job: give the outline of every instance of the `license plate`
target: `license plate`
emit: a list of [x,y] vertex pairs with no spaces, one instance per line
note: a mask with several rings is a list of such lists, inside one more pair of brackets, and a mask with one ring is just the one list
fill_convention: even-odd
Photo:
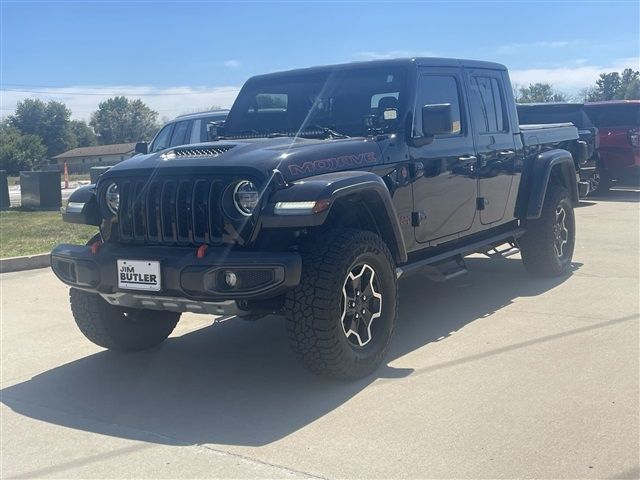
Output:
[[118,287],[122,289],[153,291],[160,291],[161,287],[160,262],[156,261],[122,260],[117,260],[118,282]]

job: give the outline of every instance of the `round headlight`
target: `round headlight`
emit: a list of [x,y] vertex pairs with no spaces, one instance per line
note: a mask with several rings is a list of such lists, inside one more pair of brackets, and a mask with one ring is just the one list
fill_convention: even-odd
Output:
[[251,181],[243,180],[236,184],[233,193],[233,198],[234,204],[239,213],[246,216],[250,216],[258,205],[259,199],[259,192],[256,186]]
[[105,195],[106,204],[109,210],[115,215],[117,214],[120,202],[120,198],[117,184],[113,183],[107,187]]

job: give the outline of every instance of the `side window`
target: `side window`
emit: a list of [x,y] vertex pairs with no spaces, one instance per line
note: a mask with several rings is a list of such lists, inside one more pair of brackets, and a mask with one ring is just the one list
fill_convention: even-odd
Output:
[[288,95],[279,93],[260,93],[256,95],[254,104],[251,105],[248,110],[249,113],[264,112],[286,112],[288,105]]
[[169,124],[162,128],[152,143],[150,150],[151,153],[160,151],[165,149],[169,147],[169,142],[174,125],[175,124]]
[[185,145],[185,138],[187,130],[189,125],[189,121],[183,121],[181,122],[177,122],[174,129],[169,146],[173,147],[174,146]]
[[474,120],[476,122],[478,133],[482,134],[487,133],[497,133],[507,131],[506,115],[504,98],[498,82],[496,78],[485,76],[471,76],[471,100],[473,104]]
[[422,126],[421,112],[423,106],[431,104],[450,104],[452,109],[453,131],[452,135],[461,135],[463,130],[462,118],[460,104],[460,98],[458,81],[455,76],[445,75],[423,75],[419,80],[414,122],[414,136],[421,136]]

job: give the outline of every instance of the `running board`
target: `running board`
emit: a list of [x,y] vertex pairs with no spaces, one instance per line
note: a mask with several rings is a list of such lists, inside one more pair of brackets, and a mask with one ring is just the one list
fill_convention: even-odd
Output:
[[[517,228],[517,229],[501,233],[497,235],[479,240],[448,251],[425,258],[396,268],[396,277],[399,278],[404,275],[415,273],[424,270],[424,268],[458,257],[462,258],[466,255],[479,252],[487,251],[487,246],[494,245],[498,245],[505,242],[510,239],[515,239],[521,236],[525,232],[524,228]],[[454,277],[466,272],[465,266],[464,270],[460,269],[455,272]]]
[[419,269],[421,273],[434,282],[443,282],[455,278],[468,272],[462,255],[458,255],[450,259],[448,259],[438,263],[424,266]]

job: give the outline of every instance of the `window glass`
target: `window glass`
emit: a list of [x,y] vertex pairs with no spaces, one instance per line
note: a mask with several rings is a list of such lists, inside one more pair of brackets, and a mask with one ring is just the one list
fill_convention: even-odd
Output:
[[378,103],[388,96],[383,105],[385,109],[393,109],[392,103],[393,93],[398,92],[396,119],[387,119],[380,128],[386,131],[395,131],[400,125],[404,104],[406,70],[398,67],[365,68],[320,70],[303,73],[296,72],[274,76],[266,76],[246,83],[236,100],[225,122],[225,134],[231,136],[253,132],[296,133],[305,128],[327,127],[349,136],[362,136],[370,134],[368,121],[372,114],[372,98],[379,95]]
[[415,110],[414,131],[413,136],[422,136],[422,123],[421,114],[423,106],[433,104],[450,104],[452,109],[453,135],[458,135],[462,133],[461,113],[458,83],[455,77],[451,76],[447,76],[425,75],[420,78],[418,87],[417,102]]
[[163,127],[156,137],[152,143],[150,150],[149,149],[150,153],[157,152],[168,148],[172,130],[174,125],[170,124]]
[[286,112],[288,104],[288,95],[281,93],[260,93],[255,96],[255,102],[248,107],[248,112],[252,113],[259,112]]
[[471,100],[473,104],[474,120],[478,127],[478,133],[496,133],[506,131],[506,116],[503,98],[497,79],[492,77],[478,76],[471,76]]
[[189,123],[189,121],[176,122],[171,138],[169,146],[173,147],[174,146],[185,145],[185,138],[187,130]]
[[382,93],[374,94],[371,98],[371,104],[370,104],[372,109],[376,109],[379,108],[379,104],[381,99],[387,97],[392,97],[396,99],[396,101],[398,100],[399,96],[399,92],[390,92],[386,93]]

